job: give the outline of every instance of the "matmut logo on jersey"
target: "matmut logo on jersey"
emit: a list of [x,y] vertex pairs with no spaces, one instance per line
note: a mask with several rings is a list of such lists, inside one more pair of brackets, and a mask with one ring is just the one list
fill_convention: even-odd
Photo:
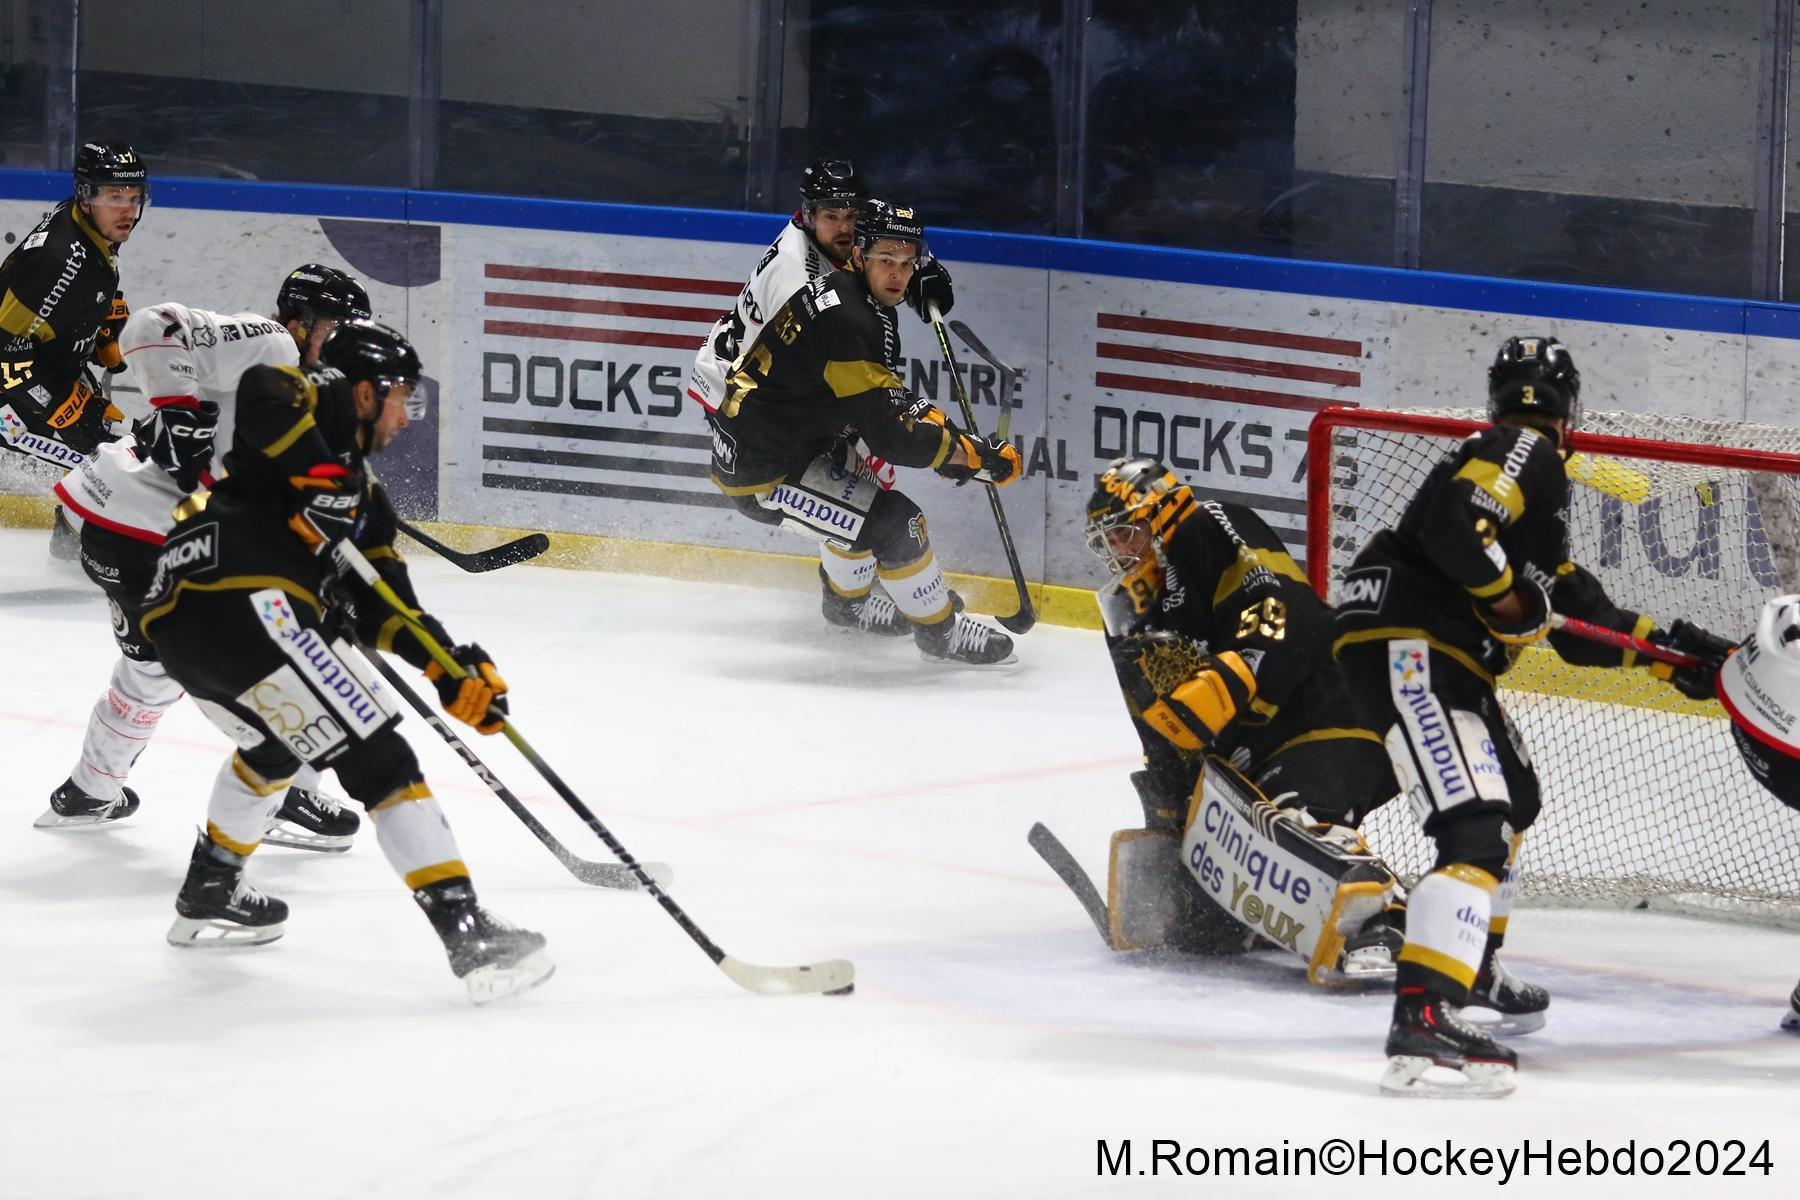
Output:
[[387,722],[391,712],[375,684],[351,666],[349,649],[341,642],[327,644],[316,628],[303,624],[293,609],[289,597],[277,589],[265,589],[252,594],[252,602],[270,638],[283,650],[310,691],[323,699],[352,732],[366,738]]
[[[0,406],[0,435],[7,444],[20,451],[66,467],[73,467],[83,462],[84,456],[59,441],[30,432],[11,405]],[[34,393],[43,389],[33,387]]]

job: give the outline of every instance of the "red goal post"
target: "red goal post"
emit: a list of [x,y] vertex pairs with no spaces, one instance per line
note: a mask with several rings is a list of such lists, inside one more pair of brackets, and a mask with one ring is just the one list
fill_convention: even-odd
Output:
[[[1800,817],[1765,792],[1741,763],[1719,705],[1687,700],[1643,671],[1573,668],[1541,645],[1526,650],[1502,679],[1502,700],[1525,738],[1544,789],[1545,807],[1521,851],[1520,896],[1541,903],[1647,906],[1760,920],[1800,928]],[[1767,597],[1800,589],[1800,429],[1645,414],[1589,414],[1569,443],[1571,554],[1598,575],[1615,601],[1666,624],[1681,616],[1733,640],[1744,636]],[[1307,555],[1308,576],[1326,600],[1367,537],[1394,524],[1430,470],[1458,441],[1488,425],[1477,412],[1400,412],[1329,406],[1315,415],[1308,438]],[[1387,805],[1367,824],[1371,841],[1404,876],[1429,867],[1429,848],[1403,805]]]

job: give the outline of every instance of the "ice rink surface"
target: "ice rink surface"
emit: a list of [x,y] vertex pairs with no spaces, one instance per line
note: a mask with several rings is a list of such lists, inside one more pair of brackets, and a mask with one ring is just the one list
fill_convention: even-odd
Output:
[[[235,952],[176,951],[162,941],[197,821],[227,744],[187,702],[172,711],[132,777],[144,807],[127,825],[72,835],[30,827],[70,765],[114,657],[105,602],[75,571],[48,564],[43,532],[0,531],[5,797],[0,819],[0,1197],[992,1197],[1392,1194],[1401,1187],[1495,1194],[1794,1196],[1800,1188],[1800,1040],[1776,1027],[1800,967],[1800,936],[1644,913],[1528,910],[1514,918],[1510,961],[1555,993],[1547,1029],[1520,1040],[1521,1086],[1500,1103],[1396,1101],[1377,1095],[1388,997],[1315,991],[1273,954],[1220,964],[1112,954],[1024,839],[1035,819],[1055,830],[1104,886],[1106,836],[1141,817],[1127,781],[1136,750],[1097,634],[1043,626],[1022,639],[1018,664],[984,672],[925,664],[911,645],[828,629],[809,594],[522,567],[475,577],[415,554],[421,596],[460,639],[481,641],[512,683],[515,724],[636,855],[675,865],[674,895],[729,953],[759,963],[851,957],[859,973],[854,997],[759,998],[735,988],[648,897],[583,887],[561,868],[421,721],[405,722],[488,906],[547,935],[559,972],[541,990],[483,1010],[471,1008],[431,932],[367,834],[343,856],[263,848],[250,878],[294,907],[283,941]],[[1668,1147],[1675,1141],[1768,1143],[1772,1170],[1733,1178],[1549,1177],[1542,1158],[1474,1174],[1475,1149]],[[1155,1138],[1180,1145],[1179,1166],[1211,1169],[1230,1146],[1294,1157],[1335,1137],[1391,1154],[1390,1170],[1258,1178],[1149,1174]],[[491,766],[577,854],[604,860],[606,852],[502,738],[470,739]],[[1131,1175],[1100,1176],[1098,1140],[1133,1142]],[[1446,1147],[1461,1148],[1465,1175],[1430,1177]]]

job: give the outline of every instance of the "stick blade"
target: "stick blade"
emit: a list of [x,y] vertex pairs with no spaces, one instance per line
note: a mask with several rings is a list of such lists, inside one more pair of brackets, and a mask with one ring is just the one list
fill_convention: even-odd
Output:
[[540,555],[549,549],[550,539],[542,533],[535,533],[493,548],[467,556],[470,571],[478,573],[496,570],[527,561]]
[[1042,822],[1033,823],[1028,835],[1028,843],[1068,887],[1089,917],[1103,941],[1112,944],[1110,918],[1105,901],[1100,895],[1088,875],[1057,837]]
[[1037,622],[1037,616],[1034,609],[1028,605],[1022,605],[1021,609],[1016,613],[1009,616],[1000,616],[996,618],[1005,629],[1012,633],[1021,635],[1032,629]]
[[739,960],[728,954],[719,961],[720,968],[734,982],[749,991],[765,995],[843,993],[852,990],[854,985],[854,966],[849,960],[838,959],[791,967],[760,966]]
[[[628,867],[618,863],[601,863],[570,856],[564,863],[578,880],[589,885],[615,890],[628,891],[645,890],[641,881]],[[653,862],[638,863],[660,889],[667,890],[673,883],[673,870],[669,864]]]

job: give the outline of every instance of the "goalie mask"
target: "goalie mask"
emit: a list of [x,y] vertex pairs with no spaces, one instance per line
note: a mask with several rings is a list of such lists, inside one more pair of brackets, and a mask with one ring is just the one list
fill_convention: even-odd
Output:
[[1766,602],[1753,635],[1728,657],[1719,671],[1718,696],[1737,728],[1763,745],[1791,758],[1800,758],[1800,595],[1785,595]]
[[1198,508],[1190,488],[1179,480],[1158,460],[1147,457],[1117,459],[1100,475],[1088,505],[1085,524],[1088,548],[1105,562],[1140,613],[1146,610],[1162,578],[1156,547]]

